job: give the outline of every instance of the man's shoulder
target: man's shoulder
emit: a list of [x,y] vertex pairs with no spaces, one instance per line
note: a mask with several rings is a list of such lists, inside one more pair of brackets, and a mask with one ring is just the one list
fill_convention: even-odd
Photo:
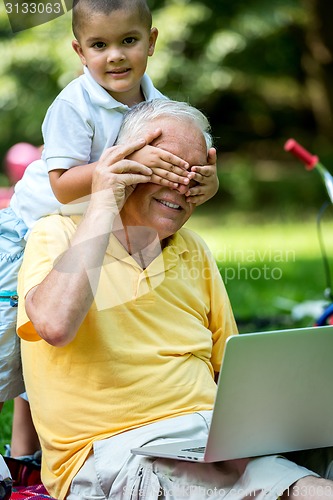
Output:
[[203,249],[203,251],[207,251],[208,249],[207,245],[204,240],[199,234],[192,230],[188,228],[183,227],[177,232],[178,236],[182,239],[189,248],[194,247]]
[[69,216],[65,216],[58,214],[53,214],[40,218],[36,223],[33,228],[29,237],[29,239],[34,235],[47,235],[63,233],[64,234],[72,234],[76,231],[77,226],[73,219]]

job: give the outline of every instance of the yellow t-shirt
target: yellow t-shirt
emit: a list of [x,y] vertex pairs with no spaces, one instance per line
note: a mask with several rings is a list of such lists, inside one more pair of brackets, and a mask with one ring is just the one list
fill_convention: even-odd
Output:
[[76,228],[76,218],[53,215],[38,222],[29,238],[19,278],[18,332],[22,339],[22,353],[25,381],[35,425],[41,440],[43,456],[42,479],[50,494],[59,499],[64,498],[72,480],[90,452],[93,442],[158,420],[212,408],[215,396],[214,372],[219,371],[226,338],[237,331],[227,295],[214,260],[201,238],[184,228],[170,238],[161,255],[144,270],[137,263],[125,250],[115,237],[111,236],[95,299],[74,340],[64,347],[53,347],[38,336],[25,313],[23,298],[31,288],[39,284],[50,271],[54,262],[67,248]]

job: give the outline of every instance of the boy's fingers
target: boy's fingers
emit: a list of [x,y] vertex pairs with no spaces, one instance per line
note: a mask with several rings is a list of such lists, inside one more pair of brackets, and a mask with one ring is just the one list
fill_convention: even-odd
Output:
[[186,198],[186,200],[187,202],[192,204],[199,205],[205,202],[206,201],[206,197],[203,195],[198,195],[196,196],[191,196]]
[[188,175],[188,177],[189,179],[199,183],[202,183],[204,180],[205,175],[204,177],[201,173],[194,172],[190,172]]
[[186,194],[185,192],[186,200],[188,203],[197,204],[202,204],[205,200],[206,202],[206,198],[204,194],[191,194],[189,190]]
[[186,197],[190,197],[194,196],[203,195],[204,193],[202,187],[203,186],[198,185],[193,187],[186,191],[185,195]]
[[209,165],[205,165],[207,166],[195,166],[191,167],[191,172],[194,172],[195,174],[199,174],[203,177],[207,177],[213,174],[212,173],[211,166]]
[[185,185],[189,184],[190,180],[187,176],[185,177],[181,175],[179,175],[175,172],[171,172],[167,170],[160,168],[154,168],[153,171],[155,176],[165,179],[174,183],[178,183],[185,184]]
[[212,165],[216,163],[217,157],[217,152],[215,148],[210,148],[208,152],[208,161],[210,165]]
[[215,171],[216,169],[217,153],[215,148],[210,148],[208,152],[207,161],[208,161],[208,165],[200,166],[192,166],[191,168],[191,172],[195,172],[199,173],[204,177],[212,175],[214,171],[213,172],[212,167],[215,167]]
[[152,172],[152,170],[148,167],[139,163],[129,160],[124,160],[118,162],[112,166],[112,173],[119,174],[125,174],[129,173],[134,174],[138,174],[136,173],[146,176],[151,176]]
[[160,151],[162,151],[162,155],[160,157],[160,161],[162,161],[162,165],[164,163],[168,169],[172,167],[175,168],[181,169],[182,172],[187,171],[188,167],[189,169],[189,164],[184,160],[174,155],[163,150]]
[[162,129],[160,128],[158,128],[151,132],[148,132],[145,137],[146,143],[149,144],[159,137],[161,135],[162,131]]
[[160,167],[160,169],[155,169],[165,172],[171,172],[175,174],[184,178],[187,178],[189,171],[188,173],[187,169],[177,166],[171,163],[165,162],[164,163],[164,168]]
[[172,182],[172,181],[153,174],[151,177],[151,178],[150,182],[167,187],[174,189],[178,188],[179,183]]

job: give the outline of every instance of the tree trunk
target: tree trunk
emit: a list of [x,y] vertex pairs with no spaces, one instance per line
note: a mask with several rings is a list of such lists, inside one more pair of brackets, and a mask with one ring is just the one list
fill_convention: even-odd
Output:
[[307,76],[307,86],[312,108],[317,121],[320,132],[330,140],[333,140],[333,28],[332,24],[333,16],[333,0],[305,0],[305,5],[310,15],[309,29],[306,36],[309,53],[305,54],[302,62]]

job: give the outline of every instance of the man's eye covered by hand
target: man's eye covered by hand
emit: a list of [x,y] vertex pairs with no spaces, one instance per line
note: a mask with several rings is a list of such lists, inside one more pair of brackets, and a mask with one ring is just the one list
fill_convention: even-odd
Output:
[[185,161],[177,156],[163,149],[150,145],[146,145],[141,149],[130,155],[128,158],[144,165],[152,169],[153,172],[151,182],[175,189],[179,187],[179,185],[189,186],[190,181],[189,176],[189,164]]

